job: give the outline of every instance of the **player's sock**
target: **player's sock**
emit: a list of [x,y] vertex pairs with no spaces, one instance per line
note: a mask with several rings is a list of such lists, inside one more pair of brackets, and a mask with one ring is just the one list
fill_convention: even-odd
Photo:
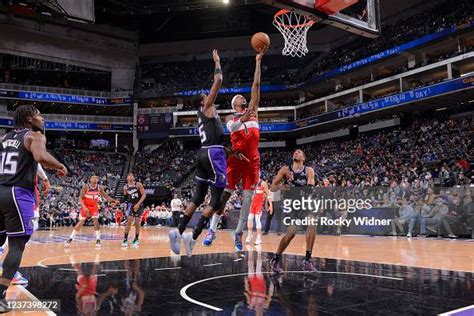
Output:
[[215,232],[217,231],[217,227],[219,222],[220,222],[221,216],[222,215],[214,214],[211,219],[210,228],[211,229]]
[[185,214],[184,214],[180,220],[180,222],[178,228],[180,235],[182,235],[186,228],[191,218],[191,217]]
[[310,261],[311,260],[312,252],[310,251],[306,251],[305,259],[306,261]]
[[136,234],[135,237],[134,241],[137,241],[139,238],[139,234]]
[[128,240],[128,236],[129,234],[128,233],[124,233],[124,241]]
[[96,240],[100,240],[100,230],[96,230],[98,231],[95,231]]
[[193,231],[193,237],[192,235],[193,240],[197,240],[197,239],[202,232],[205,226],[206,227],[209,220],[209,218],[204,216],[201,216],[198,223],[195,227]]
[[76,230],[73,230],[70,236],[70,238],[72,241],[75,237],[77,233]]

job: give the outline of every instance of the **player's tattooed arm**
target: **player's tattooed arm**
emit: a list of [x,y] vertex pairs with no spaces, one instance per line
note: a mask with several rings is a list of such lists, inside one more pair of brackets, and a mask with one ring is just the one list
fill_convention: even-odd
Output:
[[258,109],[260,101],[260,96],[261,74],[261,62],[266,49],[261,49],[257,55],[256,58],[256,66],[254,76],[254,80],[252,86],[251,95],[251,99],[249,103],[249,110],[250,110],[254,111],[258,116]]
[[315,186],[315,176],[314,169],[310,167],[308,167],[307,170],[307,185],[310,186]]
[[275,177],[273,179],[271,186],[271,191],[274,192],[278,191],[279,187],[279,185],[286,176],[287,175],[289,171],[287,166],[283,166],[279,171]]
[[206,113],[212,108],[213,110],[214,104],[223,81],[223,76],[221,67],[220,62],[220,58],[216,49],[213,52],[213,59],[215,63],[214,80],[213,84],[210,90],[209,94],[205,100],[204,105],[204,112],[206,116],[212,116],[214,115],[210,113]]

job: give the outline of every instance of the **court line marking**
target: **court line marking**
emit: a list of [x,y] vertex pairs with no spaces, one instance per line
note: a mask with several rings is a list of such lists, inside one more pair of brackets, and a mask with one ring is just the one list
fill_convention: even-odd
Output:
[[[232,274],[213,277],[208,278],[196,281],[185,286],[180,290],[180,294],[182,298],[192,303],[215,311],[219,312],[223,311],[223,309],[198,301],[190,297],[186,293],[188,289],[197,284],[219,279],[233,277],[240,276],[254,275],[258,273],[250,273],[246,272],[244,273]],[[402,278],[382,276],[376,275],[356,273],[345,272],[327,271],[317,271],[313,272],[301,271],[287,271],[283,273],[306,273],[333,274],[352,275],[359,276],[363,276],[375,278],[403,281]],[[257,274],[272,274],[275,272],[260,272]]]
[[106,272],[126,272],[129,270],[125,269],[102,269],[99,271]]
[[215,266],[222,265],[222,263],[214,263],[210,264],[202,265],[204,267]]
[[471,309],[474,309],[474,305],[472,305],[462,308],[440,314],[437,316],[449,316],[454,314],[452,313],[456,313]]
[[181,267],[170,267],[168,268],[159,268],[153,270],[155,271],[170,270],[181,269]]
[[66,271],[72,271],[77,272],[78,270],[77,269],[69,268],[59,268],[59,270]]
[[[29,298],[30,300],[35,301],[41,301],[24,287],[18,285],[14,287],[17,289]],[[41,312],[45,312],[47,316],[48,315],[54,316],[57,314],[53,312],[48,308],[47,310]],[[36,310],[35,312],[37,312]]]

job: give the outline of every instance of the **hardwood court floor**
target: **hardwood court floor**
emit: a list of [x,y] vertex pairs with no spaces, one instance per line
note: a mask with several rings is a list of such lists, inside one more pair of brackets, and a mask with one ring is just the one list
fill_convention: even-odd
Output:
[[[281,237],[274,234],[264,235],[261,247],[252,246],[239,257],[234,251],[229,231],[220,231],[213,247],[206,248],[198,244],[191,259],[171,256],[168,241],[169,228],[145,227],[141,234],[141,245],[137,248],[120,248],[124,228],[102,228],[102,247],[96,250],[93,229],[89,227],[83,229],[73,244],[66,248],[64,243],[71,231],[71,227],[36,232],[26,249],[20,270],[31,280],[28,288],[17,286],[9,288],[7,299],[34,300],[52,297],[61,298],[64,314],[75,314],[75,289],[77,266],[83,266],[87,275],[93,266],[100,266],[98,272],[99,282],[97,293],[104,291],[111,278],[125,282],[130,279],[130,275],[138,275],[137,281],[147,294],[143,308],[173,311],[176,306],[181,306],[183,312],[195,310],[196,305],[185,301],[179,296],[179,288],[195,280],[225,278],[189,291],[190,295],[197,296],[196,289],[222,292],[225,287],[227,304],[222,299],[210,300],[214,292],[199,298],[211,305],[228,309],[237,306],[249,310],[251,306],[240,301],[243,291],[244,277],[250,269],[253,257],[267,262],[271,252],[274,252]],[[307,306],[299,312],[306,314],[313,308],[313,301],[319,301],[317,310],[323,313],[342,315],[354,306],[368,313],[397,312],[404,314],[405,310],[397,310],[400,301],[405,301],[404,305],[430,315],[470,305],[473,297],[466,286],[462,290],[451,288],[461,280],[468,285],[474,269],[474,242],[467,240],[456,240],[353,236],[318,236],[313,254],[315,263],[319,271],[320,279],[311,277],[300,279],[299,274],[289,273],[284,276],[284,287],[278,291],[279,297],[273,296],[271,306],[277,314],[288,313],[285,296],[311,281],[313,286],[304,290],[308,296],[297,297],[298,306]],[[420,283],[429,288],[431,295],[435,289],[442,298],[450,288],[449,298],[436,300],[436,304],[420,305],[427,297],[420,287]],[[304,235],[297,235],[288,249],[288,254],[303,255],[305,251]],[[297,270],[301,257],[286,256],[285,271]],[[45,312],[9,313],[13,315],[54,315],[51,311]],[[370,275],[376,275],[380,283],[374,285],[365,278]],[[328,282],[327,291],[323,293],[317,292],[322,283]],[[376,293],[377,299],[369,297],[361,299],[360,294]],[[163,302],[173,302],[158,307],[159,297],[166,298]],[[334,300],[344,305],[342,310],[333,306]],[[208,307],[201,307],[200,312],[209,312]],[[398,279],[395,289],[391,279]],[[270,282],[269,275],[265,275],[266,283]],[[353,290],[348,294],[348,283]],[[163,284],[160,289],[155,288],[157,284]],[[171,282],[176,288],[169,288]]]
[[[454,271],[474,272],[474,243],[470,240],[450,240],[431,238],[422,239],[415,238],[397,237],[335,236],[319,235],[316,240],[313,257],[359,261]],[[102,229],[102,246],[99,250],[95,248],[94,234],[92,227],[83,228],[77,240],[68,247],[64,247],[64,242],[71,232],[71,228],[60,228],[49,231],[37,231],[27,246],[21,265],[23,267],[42,265],[66,264],[70,262],[69,258],[72,254],[83,262],[93,262],[96,254],[100,254],[100,261],[107,261],[163,257],[168,257],[172,254],[169,249],[168,236],[169,228],[155,226],[143,228],[140,238],[142,244],[137,248],[128,248],[122,249],[120,245],[123,237],[124,227],[112,228],[107,227]],[[200,239],[194,250],[194,254],[200,254],[234,252],[230,231],[219,231],[218,236],[212,247],[202,247]],[[304,235],[297,235],[287,250],[288,254],[305,255],[305,244]],[[274,252],[282,236],[272,234],[263,237],[261,251],[268,252]],[[133,239],[134,230],[132,229],[129,239]]]

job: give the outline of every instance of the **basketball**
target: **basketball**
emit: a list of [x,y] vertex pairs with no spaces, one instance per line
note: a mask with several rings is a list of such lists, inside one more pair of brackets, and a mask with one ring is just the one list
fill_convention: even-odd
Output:
[[270,45],[270,40],[269,36],[265,33],[261,32],[257,32],[259,33],[254,34],[251,39],[251,44],[253,48],[257,51],[261,50],[259,49],[268,48]]

